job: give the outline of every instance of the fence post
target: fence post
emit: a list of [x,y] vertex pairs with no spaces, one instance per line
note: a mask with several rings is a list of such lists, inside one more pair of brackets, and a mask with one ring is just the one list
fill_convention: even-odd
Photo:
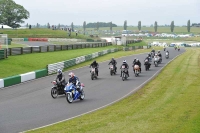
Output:
[[41,45],[39,48],[40,54],[41,52]]
[[47,52],[49,52],[49,46],[47,46]]
[[21,47],[21,54],[23,54],[23,47]]
[[31,53],[33,53],[33,47],[31,47]]
[[54,45],[54,51],[56,51],[56,45]]

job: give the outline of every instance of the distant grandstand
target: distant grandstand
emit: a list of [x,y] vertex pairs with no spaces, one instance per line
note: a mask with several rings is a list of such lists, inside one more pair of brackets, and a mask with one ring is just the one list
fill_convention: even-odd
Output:
[[194,23],[193,22],[192,27],[200,27],[200,23]]

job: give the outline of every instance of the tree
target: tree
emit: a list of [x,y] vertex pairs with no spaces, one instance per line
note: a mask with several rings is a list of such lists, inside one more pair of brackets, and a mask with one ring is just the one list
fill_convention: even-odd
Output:
[[174,21],[172,21],[170,27],[171,28],[171,32],[175,31],[174,30]]
[[47,23],[47,28],[50,29],[50,25],[51,24]]
[[29,26],[27,22],[26,26],[28,29]]
[[127,21],[125,19],[124,24],[124,30],[127,30]]
[[96,29],[99,30],[99,22],[97,22],[96,25]]
[[7,25],[13,28],[16,28],[20,27],[21,22],[22,23],[24,23],[23,19],[28,19],[29,17],[29,12],[22,6],[18,4],[17,4],[12,0],[0,0],[0,23]]
[[190,32],[190,26],[191,28],[190,24],[190,20],[188,20],[187,25],[187,31]]
[[139,21],[138,24],[138,29],[140,32],[141,28],[141,21]]
[[72,21],[71,26],[71,31],[74,31],[74,26]]
[[157,32],[157,21],[155,21],[154,28],[155,32]]
[[60,27],[60,24],[59,22],[57,30],[58,29],[59,31]]
[[84,21],[83,24],[84,35],[85,35],[86,25],[86,21]]
[[110,22],[110,31],[112,31],[112,22]]
[[39,28],[39,24],[37,22],[36,27]]

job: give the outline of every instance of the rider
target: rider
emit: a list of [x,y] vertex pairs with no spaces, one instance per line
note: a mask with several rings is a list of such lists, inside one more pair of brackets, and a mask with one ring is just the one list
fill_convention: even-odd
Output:
[[95,59],[92,64],[91,62],[90,68],[92,65],[92,68],[95,68],[95,71],[98,77],[98,69],[99,65],[96,61]]
[[113,58],[112,58],[108,65],[112,64],[114,67],[115,73],[117,69],[116,65],[117,63],[115,59]]
[[148,63],[150,61],[149,54],[148,54],[144,61],[147,60],[148,60]]
[[133,64],[135,63],[137,59],[135,58],[134,57]]
[[158,56],[160,57],[160,61],[162,61],[162,55],[159,49],[158,51]]
[[[138,58],[137,60],[136,58],[136,62],[133,64],[133,68],[135,65],[138,65],[140,69],[140,74],[141,72],[141,63]],[[135,69],[134,72],[135,74]]]
[[155,54],[155,52],[154,47],[151,52],[153,55],[152,56],[156,55]]
[[[127,68],[127,73],[129,77],[129,71],[128,73],[129,66],[126,61],[127,60],[123,60],[123,62],[121,66],[120,65],[120,70],[124,64],[125,68]],[[122,77],[122,70],[121,73],[120,77]]]
[[76,90],[81,93],[82,91],[80,89],[80,83],[79,78],[75,76],[73,72],[71,72],[68,74],[70,78],[69,79],[68,83],[70,83],[74,84],[75,87],[76,85]]
[[149,62],[149,58],[147,58],[149,57],[145,58],[144,63],[144,65],[148,65],[150,69],[151,63]]
[[57,71],[57,75],[56,79],[57,83],[61,85],[63,89],[64,89],[64,88],[66,84],[66,82],[64,74],[63,74],[61,69],[58,69]]

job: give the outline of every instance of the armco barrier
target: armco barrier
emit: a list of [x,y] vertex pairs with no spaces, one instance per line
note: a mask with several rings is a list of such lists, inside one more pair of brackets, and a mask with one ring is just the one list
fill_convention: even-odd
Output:
[[4,81],[4,87],[5,87],[17,84],[21,83],[21,76],[19,75],[15,75],[17,76],[8,77],[3,79]]
[[39,78],[46,76],[47,76],[47,69],[43,69],[41,70],[37,70],[35,71],[35,75],[36,79]]

